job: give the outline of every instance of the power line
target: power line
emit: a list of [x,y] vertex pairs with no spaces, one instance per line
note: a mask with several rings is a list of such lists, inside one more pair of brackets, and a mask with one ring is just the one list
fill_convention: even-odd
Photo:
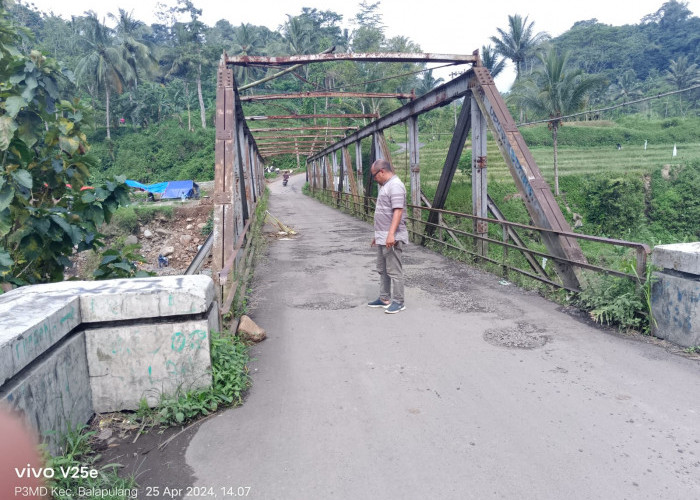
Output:
[[613,110],[622,107],[668,96],[681,93],[700,88],[700,84],[697,84],[685,89],[661,93],[654,96],[647,97],[632,101],[622,103],[608,107],[585,111],[556,118],[552,118],[528,122],[516,124],[518,127],[528,125],[551,122],[553,121],[566,119],[589,114]]

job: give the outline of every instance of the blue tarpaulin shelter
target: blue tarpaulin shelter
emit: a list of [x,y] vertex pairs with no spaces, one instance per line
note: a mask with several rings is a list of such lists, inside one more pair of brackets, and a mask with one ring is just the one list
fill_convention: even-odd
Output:
[[165,191],[160,199],[185,198],[199,198],[199,188],[197,184],[190,180],[186,181],[172,181],[168,182]]
[[161,199],[199,198],[199,186],[194,182],[190,180],[186,181],[173,181],[156,183],[147,185],[131,180],[124,181],[128,186],[140,189],[155,194],[161,194]]
[[126,180],[125,182],[128,186],[144,190],[145,191],[157,194],[162,194],[165,190],[169,182],[163,182],[152,184],[147,185],[131,180]]

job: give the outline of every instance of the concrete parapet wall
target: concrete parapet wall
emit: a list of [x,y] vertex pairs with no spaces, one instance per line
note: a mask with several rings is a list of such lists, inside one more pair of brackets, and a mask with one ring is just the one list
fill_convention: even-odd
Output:
[[[210,386],[212,382],[209,335],[209,318],[197,320],[147,325],[105,327],[85,330],[89,372],[95,412],[101,413],[125,409],[136,410],[143,398],[152,407],[157,405],[162,394],[173,394]],[[218,311],[212,310],[211,315],[218,315]]]
[[0,387],[34,360],[58,342],[81,323],[79,297],[73,296],[42,296],[11,294],[0,296],[0,318],[2,318],[2,328],[0,332]]
[[[137,408],[140,399],[145,396],[150,405],[158,402],[155,395],[211,385],[211,366],[209,350],[209,332],[221,329],[212,278],[200,275],[89,282],[65,282],[23,287],[0,296],[0,398],[24,415],[26,420],[42,434],[51,431],[62,433],[71,426],[86,422],[94,412]],[[56,451],[55,440],[49,440],[52,451]]]
[[88,421],[94,413],[85,348],[85,335],[80,333],[72,336],[53,351],[50,356],[43,357],[31,366],[23,376],[14,378],[11,383],[4,385],[0,390],[0,400],[4,400],[13,408],[22,414],[27,422],[38,432],[53,453],[58,452],[59,437],[65,434],[69,428]]
[[654,248],[652,262],[656,266],[664,269],[654,273],[656,280],[652,287],[652,312],[656,322],[652,330],[657,337],[663,338],[685,347],[694,347],[700,345],[700,242],[669,245],[661,245]]
[[655,247],[652,256],[652,263],[658,268],[696,275],[700,275],[700,242],[660,245]]

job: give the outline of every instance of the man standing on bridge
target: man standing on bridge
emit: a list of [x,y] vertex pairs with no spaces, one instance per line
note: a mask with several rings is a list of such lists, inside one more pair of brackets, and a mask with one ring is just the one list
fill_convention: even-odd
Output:
[[408,243],[408,233],[405,221],[406,215],[406,190],[404,185],[395,173],[393,167],[388,161],[381,159],[373,163],[370,170],[371,177],[380,185],[376,203],[374,219],[374,237],[370,246],[377,246],[377,271],[380,275],[380,293],[379,298],[369,303],[368,307],[385,308],[385,313],[392,314],[397,313],[405,309],[404,300],[404,279],[402,265],[402,253],[404,245]]

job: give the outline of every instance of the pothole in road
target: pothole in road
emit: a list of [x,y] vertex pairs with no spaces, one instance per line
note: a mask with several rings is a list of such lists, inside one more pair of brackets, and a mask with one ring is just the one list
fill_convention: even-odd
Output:
[[295,304],[294,307],[298,309],[311,310],[341,310],[354,308],[358,306],[358,302],[357,298],[342,296],[324,294],[317,299],[301,304]]
[[517,323],[516,326],[508,328],[487,330],[483,336],[484,340],[493,345],[511,348],[528,349],[534,349],[543,346],[551,340],[549,336],[542,334],[546,331],[527,323]]
[[349,253],[354,252],[355,249],[351,248],[334,248],[329,250],[320,252],[317,254],[324,256],[333,254],[338,253]]

